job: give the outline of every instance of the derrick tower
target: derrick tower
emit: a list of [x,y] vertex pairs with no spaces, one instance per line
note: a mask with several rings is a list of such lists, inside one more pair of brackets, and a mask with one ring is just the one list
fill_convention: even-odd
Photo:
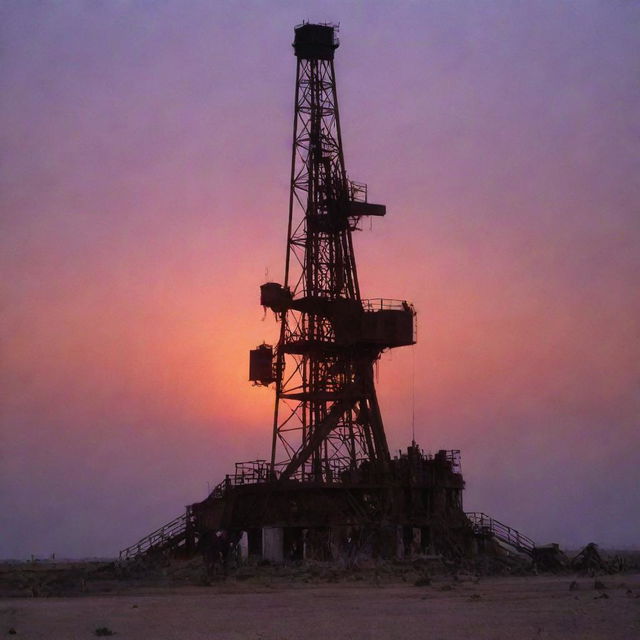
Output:
[[296,27],[293,46],[297,61],[293,138],[284,283],[267,282],[261,286],[261,304],[275,313],[281,328],[276,346],[263,344],[250,352],[250,379],[257,384],[276,387],[271,458],[241,462],[201,501],[187,506],[186,513],[121,552],[121,559],[154,552],[191,554],[198,547],[212,563],[239,543],[243,557],[261,557],[270,561],[351,558],[356,544],[362,553],[377,557],[409,556],[419,553],[469,554],[476,529],[484,535],[487,526],[482,514],[472,522],[462,511],[463,482],[459,449],[426,454],[413,441],[404,453],[390,457],[374,384],[373,367],[383,350],[415,343],[415,311],[406,301],[361,298],[352,237],[362,217],[386,215],[385,206],[368,202],[366,186],[348,180],[343,153],[333,57],[338,45],[335,26],[327,24],[303,24]]
[[352,235],[363,216],[385,216],[386,206],[367,202],[367,186],[349,180],[345,169],[333,57],[339,45],[334,25],[305,23],[296,27],[293,46],[297,61],[291,173],[284,284],[270,282],[261,286],[261,304],[275,312],[281,325],[277,346],[262,345],[250,353],[250,379],[259,385],[275,384],[275,403],[270,471],[274,478],[334,483],[342,473],[366,466],[371,476],[387,472],[390,458],[374,383],[373,366],[383,350],[415,343],[414,308],[406,302],[381,299],[363,300],[360,291]]
[[367,186],[350,181],[345,170],[333,59],[338,42],[334,25],[305,23],[295,28],[294,49],[297,65],[286,259],[283,284],[271,282],[261,285],[261,304],[275,313],[281,328],[276,346],[263,344],[251,351],[249,379],[260,385],[275,385],[275,403],[271,458],[241,462],[201,501],[188,505],[184,514],[120,552],[120,559],[159,555],[189,555],[201,550],[209,571],[238,547],[243,558],[258,557],[277,563],[289,560],[354,560],[354,552],[374,558],[409,557],[419,554],[442,554],[455,558],[472,555],[495,539],[521,552],[534,554],[533,541],[482,513],[464,514],[462,502],[464,485],[459,450],[422,451],[415,442],[391,459],[376,395],[373,367],[383,350],[415,343],[415,311],[406,301],[361,298],[352,239],[362,217],[386,215],[385,206],[367,202]]

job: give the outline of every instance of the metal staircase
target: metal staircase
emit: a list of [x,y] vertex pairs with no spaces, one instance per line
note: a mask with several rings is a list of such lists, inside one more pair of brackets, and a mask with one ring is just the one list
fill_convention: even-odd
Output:
[[194,533],[192,523],[192,516],[188,508],[185,513],[144,537],[134,544],[120,551],[118,558],[122,561],[130,560],[155,553],[166,552],[176,553],[182,551],[188,551],[194,547]]
[[533,556],[535,545],[534,541],[513,528],[508,526],[481,512],[468,512],[465,514],[470,521],[474,532],[477,535],[488,537],[493,537],[520,552]]

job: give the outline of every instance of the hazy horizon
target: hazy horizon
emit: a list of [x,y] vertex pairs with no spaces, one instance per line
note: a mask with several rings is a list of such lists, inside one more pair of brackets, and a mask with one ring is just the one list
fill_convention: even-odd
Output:
[[0,558],[111,556],[184,511],[184,505],[201,500],[240,461],[269,456],[274,390],[253,388],[248,381],[248,349],[276,339],[276,323],[259,307],[259,284],[283,279],[294,84],[293,27],[303,20],[340,22],[336,68],[347,169],[351,179],[368,183],[370,201],[387,204],[387,216],[354,236],[362,295],[410,300],[418,310],[418,344],[381,356],[378,391],[391,449],[405,448],[411,441],[412,398],[415,394],[415,438],[425,450],[461,449],[466,511],[484,511],[541,543],[556,542],[574,549],[593,541],[610,548],[640,546],[640,146],[637,133],[640,108],[640,4],[620,2],[287,2],[123,1],[110,3],[71,0],[57,3],[5,2],[0,6],[2,167],[0,172],[2,299],[0,380],[3,388],[0,439]]

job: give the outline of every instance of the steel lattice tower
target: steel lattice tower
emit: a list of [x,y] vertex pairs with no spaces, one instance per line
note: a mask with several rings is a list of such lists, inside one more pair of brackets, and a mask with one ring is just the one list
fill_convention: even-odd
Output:
[[368,203],[366,186],[347,179],[342,143],[333,55],[339,44],[332,25],[304,24],[295,29],[294,47],[297,63],[290,194],[284,286],[271,282],[261,286],[261,303],[277,313],[280,323],[280,338],[274,353],[267,344],[251,352],[251,379],[258,384],[276,384],[271,467],[273,474],[283,480],[294,477],[303,481],[330,482],[338,480],[341,473],[367,467],[369,473],[385,472],[390,457],[374,384],[373,365],[384,349],[414,343],[414,310],[406,302],[361,299],[352,238],[361,217],[386,215],[385,206]]
[[426,454],[414,443],[391,460],[374,385],[373,367],[383,350],[415,343],[415,311],[406,301],[361,299],[352,236],[363,216],[385,216],[385,206],[367,202],[367,187],[347,179],[342,145],[333,58],[338,44],[332,24],[303,24],[295,29],[294,48],[297,64],[287,244],[284,284],[269,282],[261,286],[261,304],[275,312],[281,331],[276,347],[264,344],[251,351],[249,379],[260,385],[276,385],[271,458],[236,463],[235,470],[216,485],[205,500],[187,506],[186,513],[120,553],[123,559],[160,552],[188,555],[201,548],[209,571],[245,538],[244,554],[278,563],[286,560],[353,558],[354,549],[367,550],[375,557],[411,556],[415,553],[439,553],[457,556],[478,547],[475,536],[485,540],[489,525],[492,535],[522,551],[532,554],[533,542],[511,529],[477,513],[469,520],[462,508],[464,481],[461,474],[459,449]]

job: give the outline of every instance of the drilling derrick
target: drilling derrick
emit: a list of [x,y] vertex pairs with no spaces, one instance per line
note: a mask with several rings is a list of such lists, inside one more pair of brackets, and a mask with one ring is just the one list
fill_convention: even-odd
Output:
[[251,376],[256,384],[275,383],[276,398],[274,415],[271,466],[274,476],[284,481],[293,478],[303,481],[333,482],[344,473],[368,466],[368,475],[382,477],[388,470],[390,456],[374,385],[373,366],[383,350],[414,343],[414,309],[404,301],[361,299],[352,236],[363,216],[385,216],[385,206],[367,202],[367,186],[350,181],[345,170],[333,55],[339,44],[332,25],[303,24],[295,29],[294,49],[297,61],[287,246],[284,285],[268,282],[261,287],[261,303],[278,314],[281,329],[273,367],[264,347],[252,352],[252,365],[261,357],[266,367]]
[[[250,352],[249,380],[276,389],[270,458],[236,463],[235,468],[201,501],[190,505],[184,515],[120,553],[124,559],[163,548],[189,552],[197,548],[210,558],[217,558],[237,542],[245,554],[275,562],[307,559],[326,560],[351,557],[356,543],[361,552],[378,557],[409,556],[419,553],[465,554],[474,536],[473,524],[462,510],[463,481],[458,450],[425,453],[413,442],[406,450],[391,457],[374,385],[374,366],[384,350],[415,344],[415,311],[407,301],[361,298],[352,237],[364,217],[386,215],[385,205],[369,203],[366,185],[350,181],[345,170],[333,55],[339,45],[334,25],[305,23],[295,28],[296,84],[284,282],[267,282],[260,287],[260,303],[275,313],[280,329],[276,346],[262,344]],[[476,528],[484,531],[482,518]]]
[[415,344],[415,310],[405,301],[361,298],[352,237],[363,217],[386,215],[386,206],[368,202],[366,185],[350,181],[345,170],[333,57],[339,45],[334,25],[305,23],[295,28],[294,51],[297,61],[285,270],[283,283],[267,282],[260,287],[260,303],[275,313],[280,329],[277,345],[262,344],[250,352],[249,379],[257,385],[276,387],[270,458],[236,463],[234,472],[226,475],[204,500],[189,505],[185,513],[121,552],[121,559],[158,554],[190,555],[197,550],[203,552],[208,568],[237,548],[243,558],[254,557],[277,563],[303,559],[354,561],[356,553],[375,558],[405,557],[437,553],[460,559],[497,540],[521,552],[533,554],[533,541],[482,513],[465,514],[461,505],[464,486],[458,450],[440,450],[433,454],[424,452],[414,443],[391,457],[374,385],[373,369],[383,350]]

